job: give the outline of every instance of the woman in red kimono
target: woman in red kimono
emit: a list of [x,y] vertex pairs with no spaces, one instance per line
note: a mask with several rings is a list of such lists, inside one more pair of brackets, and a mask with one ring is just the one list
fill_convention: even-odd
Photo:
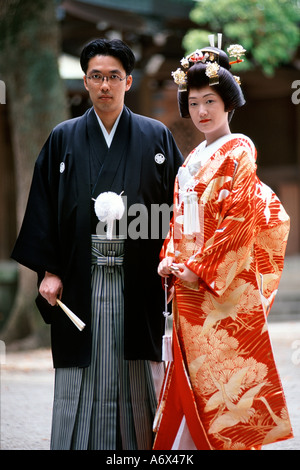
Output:
[[[162,250],[159,274],[168,280],[169,288],[174,290],[173,307],[173,361],[169,362],[154,425],[156,436],[154,449],[203,449],[220,450],[259,449],[264,445],[293,437],[284,395],[274,360],[267,325],[267,317],[275,297],[283,267],[285,250],[289,231],[289,218],[274,192],[259,180],[256,174],[256,150],[251,140],[245,135],[231,133],[229,123],[235,108],[242,106],[245,102],[238,80],[231,73],[228,55],[218,48],[208,47],[192,54],[181,62],[186,71],[178,69],[173,75],[179,86],[178,98],[181,117],[191,117],[194,124],[205,136],[206,140],[193,150],[179,171],[175,185],[174,204],[174,216],[169,233]],[[238,63],[244,51],[241,46],[232,46],[228,50],[230,56],[236,55]]]

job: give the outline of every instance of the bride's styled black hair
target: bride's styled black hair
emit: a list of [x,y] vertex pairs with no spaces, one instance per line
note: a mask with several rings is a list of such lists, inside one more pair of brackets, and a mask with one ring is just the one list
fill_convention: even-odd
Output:
[[186,77],[186,89],[178,89],[178,104],[181,117],[186,118],[190,117],[188,105],[188,100],[189,90],[192,88],[199,89],[206,86],[211,86],[220,96],[224,102],[225,110],[229,112],[228,118],[230,122],[235,109],[244,105],[245,103],[245,99],[239,83],[229,70],[230,68],[229,59],[226,53],[220,49],[213,47],[208,47],[200,51],[203,52],[212,52],[217,54],[219,67],[218,72],[218,84],[210,84],[210,78],[206,75],[207,63],[198,62],[191,66],[187,72]]

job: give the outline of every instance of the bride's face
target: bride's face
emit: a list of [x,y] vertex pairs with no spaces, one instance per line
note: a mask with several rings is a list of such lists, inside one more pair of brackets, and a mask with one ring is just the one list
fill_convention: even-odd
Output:
[[194,88],[190,88],[188,101],[189,107],[189,113],[194,124],[198,130],[205,134],[207,144],[211,143],[220,137],[231,132],[228,123],[228,114],[225,110],[224,102],[218,93],[214,91],[213,86],[207,86],[199,89]]

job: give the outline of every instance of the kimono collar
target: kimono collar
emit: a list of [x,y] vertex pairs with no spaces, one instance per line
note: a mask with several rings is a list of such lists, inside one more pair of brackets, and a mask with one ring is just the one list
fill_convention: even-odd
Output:
[[116,120],[112,128],[110,133],[108,133],[102,121],[94,109],[98,122],[102,131],[104,137],[106,141],[108,148],[110,148],[116,130],[121,116],[123,111],[123,107],[122,110]]
[[179,169],[178,173],[178,177],[179,187],[181,191],[191,190],[195,186],[196,182],[193,177],[194,177],[201,167],[203,167],[207,162],[217,151],[221,147],[228,142],[232,140],[239,139],[243,139],[249,146],[253,154],[255,148],[253,143],[250,138],[243,134],[238,133],[230,134],[221,137],[206,147],[206,141],[201,142],[196,148],[189,156],[186,160],[186,163]]
[[248,137],[243,134],[239,133],[235,133],[233,134],[228,134],[221,137],[207,146],[205,141],[201,142],[195,150],[190,156],[187,162],[186,166],[189,170],[190,175],[194,175],[199,169],[202,166],[215,154],[218,149],[231,140],[240,139],[247,141],[247,143],[253,151],[254,144]]

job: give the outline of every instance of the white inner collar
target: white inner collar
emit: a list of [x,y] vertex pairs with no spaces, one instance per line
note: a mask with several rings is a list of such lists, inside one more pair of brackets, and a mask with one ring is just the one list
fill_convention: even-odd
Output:
[[110,147],[115,133],[117,127],[122,113],[122,110],[121,112],[117,118],[112,128],[110,133],[108,133],[106,129],[101,120],[97,114],[95,110],[94,110],[101,129],[103,133],[103,135],[106,141],[108,147]]

